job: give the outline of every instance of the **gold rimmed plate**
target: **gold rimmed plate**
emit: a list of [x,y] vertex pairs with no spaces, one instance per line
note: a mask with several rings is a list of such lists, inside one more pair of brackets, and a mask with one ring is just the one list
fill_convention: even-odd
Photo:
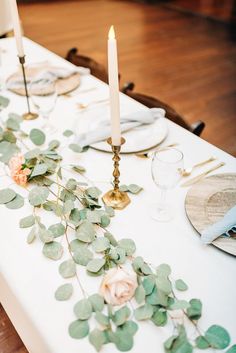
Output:
[[[193,186],[187,193],[185,201],[185,209],[189,220],[195,229],[201,234],[204,229],[223,218],[226,212],[234,206],[236,205],[236,174],[232,173],[225,173],[223,174],[219,174],[208,177]],[[213,245],[230,254],[236,256],[236,238],[232,233],[232,237],[224,237],[220,236],[212,242]]]
[[[80,75],[79,73],[75,73],[65,78],[61,78],[56,80],[56,86],[58,95],[61,95],[66,94],[76,89],[80,84]],[[39,74],[44,71],[49,71],[50,73],[50,69],[56,69],[54,68],[61,69],[58,67],[56,67],[52,65],[46,64],[38,64],[40,65],[26,66],[26,76],[28,81],[31,81]],[[22,74],[21,70],[19,70],[8,77],[7,82],[7,86],[9,83],[9,87],[11,82],[14,82],[20,79],[22,79]],[[16,94],[24,96],[25,94],[25,90],[23,84],[22,87],[17,88],[7,88],[11,91]]]

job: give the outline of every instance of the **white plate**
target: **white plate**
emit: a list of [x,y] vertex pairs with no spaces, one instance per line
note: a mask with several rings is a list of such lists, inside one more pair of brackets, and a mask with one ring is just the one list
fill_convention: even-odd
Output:
[[[121,149],[121,153],[130,153],[139,152],[144,150],[149,149],[161,143],[167,136],[168,130],[167,122],[165,118],[159,118],[153,124],[145,125],[140,126],[124,133],[121,135],[125,138],[126,142]],[[102,141],[95,144],[91,145],[91,147],[102,151],[111,152],[111,148],[106,141]]]

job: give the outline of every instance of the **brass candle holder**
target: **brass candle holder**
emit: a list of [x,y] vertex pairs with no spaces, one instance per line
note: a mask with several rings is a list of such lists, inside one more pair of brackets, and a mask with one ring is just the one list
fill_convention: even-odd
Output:
[[37,118],[39,114],[31,112],[30,109],[29,97],[27,85],[25,70],[24,63],[25,65],[25,56],[19,56],[19,61],[21,65],[23,77],[25,92],[27,104],[27,113],[22,114],[24,120],[32,120]]
[[119,210],[123,209],[130,203],[130,199],[126,192],[121,191],[119,188],[119,183],[120,183],[119,179],[120,175],[119,166],[120,156],[119,156],[121,148],[121,146],[125,143],[125,139],[121,137],[121,145],[116,146],[112,145],[112,139],[108,137],[107,143],[112,146],[112,151],[114,155],[112,159],[113,159],[114,163],[114,169],[113,173],[114,179],[114,186],[113,190],[108,191],[102,198],[104,203],[108,206],[110,206],[114,208],[115,209],[119,209]]

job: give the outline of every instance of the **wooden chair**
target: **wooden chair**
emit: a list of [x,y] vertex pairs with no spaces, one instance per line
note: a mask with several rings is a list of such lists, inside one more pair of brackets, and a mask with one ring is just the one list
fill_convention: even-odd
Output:
[[190,125],[189,125],[181,115],[175,111],[176,110],[167,104],[161,101],[156,98],[139,93],[134,92],[133,90],[135,86],[133,82],[127,82],[123,87],[121,91],[132,98],[150,108],[155,108],[153,107],[162,108],[166,111],[166,117],[170,120],[195,134],[195,135],[200,136],[205,126],[205,123],[201,121],[198,121]]
[[77,66],[82,66],[90,69],[92,75],[105,82],[108,83],[108,74],[106,69],[100,64],[93,59],[89,57],[82,55],[79,54],[77,48],[73,48],[68,51],[68,52],[66,56],[66,60],[70,61],[72,63]]

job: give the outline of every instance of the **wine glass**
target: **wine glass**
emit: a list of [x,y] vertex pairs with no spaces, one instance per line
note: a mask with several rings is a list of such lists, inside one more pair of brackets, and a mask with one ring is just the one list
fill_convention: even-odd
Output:
[[33,81],[32,79],[29,89],[30,96],[35,107],[38,111],[45,121],[45,123],[42,128],[46,130],[52,132],[56,130],[49,122],[50,113],[52,112],[55,106],[57,98],[57,94],[56,85],[55,81],[50,78],[42,77],[36,77]]
[[165,222],[170,221],[173,216],[170,206],[166,204],[166,194],[168,190],[174,187],[181,177],[181,172],[183,168],[183,156],[182,152],[174,148],[163,148],[155,153],[152,160],[152,164],[151,168],[153,181],[161,191],[161,196],[159,201],[152,209],[152,218],[158,221]]

